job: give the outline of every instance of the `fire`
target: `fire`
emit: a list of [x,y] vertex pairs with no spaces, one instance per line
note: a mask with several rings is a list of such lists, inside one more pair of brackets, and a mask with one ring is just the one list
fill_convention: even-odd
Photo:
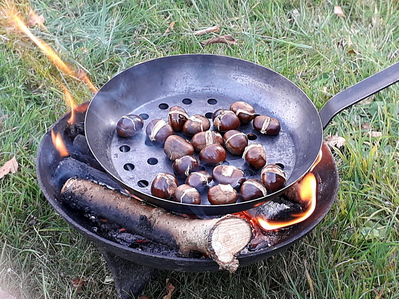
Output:
[[60,133],[55,133],[52,129],[51,134],[51,136],[53,144],[59,153],[61,157],[64,157],[69,156],[69,153],[64,142],[63,141]]
[[293,219],[290,220],[280,221],[264,220],[266,219],[257,218],[259,225],[265,230],[274,230],[293,225],[303,221],[306,219],[314,212],[316,205],[317,182],[315,177],[313,173],[308,173],[302,180],[299,187],[300,189],[300,195],[301,199],[306,207],[306,209],[304,212],[292,215]]
[[64,86],[62,86],[62,87],[64,94],[65,102],[70,106],[71,110],[71,116],[68,120],[67,122],[71,125],[75,123],[75,110],[76,105],[72,96],[69,90]]

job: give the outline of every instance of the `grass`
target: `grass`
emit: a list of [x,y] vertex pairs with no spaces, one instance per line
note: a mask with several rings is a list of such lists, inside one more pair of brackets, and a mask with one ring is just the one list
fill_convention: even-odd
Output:
[[[100,87],[115,74],[139,62],[167,55],[190,53],[211,53],[238,57],[258,63],[282,73],[304,90],[319,108],[334,94],[399,60],[399,4],[395,1],[345,1],[340,3],[347,17],[334,15],[332,2],[315,0],[237,1],[176,0],[172,1],[149,0],[141,1],[73,1],[21,0],[17,6],[24,19],[31,7],[45,18],[48,31],[32,26],[32,32],[51,45],[65,62],[86,71],[96,86]],[[259,263],[240,269],[234,276],[223,272],[192,274],[162,271],[143,292],[150,297],[163,298],[166,277],[177,288],[172,298],[399,298],[398,250],[399,246],[398,188],[399,158],[399,87],[393,86],[339,114],[325,130],[325,136],[337,134],[347,139],[345,147],[333,150],[339,170],[341,183],[336,203],[323,222],[302,241],[284,252]],[[20,165],[18,172],[0,179],[0,287],[22,298],[115,298],[111,274],[97,249],[66,224],[52,209],[41,194],[35,175],[35,158],[41,137],[67,109],[57,82],[65,83],[79,103],[91,100],[92,94],[86,86],[60,73],[30,40],[12,29],[4,15],[0,20],[0,165],[15,155]],[[199,42],[214,35],[195,37],[193,32],[216,24],[222,28],[220,34],[232,34],[238,41],[238,46],[218,44],[203,47]],[[74,278],[86,278],[82,294],[71,284]],[[175,27],[169,34],[164,34],[173,20]],[[370,131],[382,132],[380,137],[371,137]]]

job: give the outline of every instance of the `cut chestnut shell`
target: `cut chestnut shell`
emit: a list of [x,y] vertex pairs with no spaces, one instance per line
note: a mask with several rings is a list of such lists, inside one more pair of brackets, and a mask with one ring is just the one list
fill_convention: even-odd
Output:
[[144,123],[143,119],[138,115],[134,114],[127,114],[129,115],[122,116],[120,120],[117,123],[116,130],[117,134],[121,137],[127,138],[128,137],[132,137],[138,133],[143,127]]
[[182,157],[175,160],[172,166],[174,173],[176,176],[181,178],[183,177],[187,177],[190,173],[195,172],[199,170],[199,163],[196,157],[189,155],[187,155]]
[[262,115],[260,115],[255,117],[253,121],[253,125],[254,129],[258,130],[261,134],[274,136],[279,134],[281,128],[280,123],[276,118],[273,118],[268,116]]
[[226,148],[231,154],[236,155],[242,155],[246,146],[248,145],[248,137],[245,133],[235,130],[231,130],[226,132],[224,136],[225,146]]
[[154,196],[166,199],[171,199],[178,185],[178,182],[174,175],[173,175],[169,173],[158,173],[152,183],[151,188],[151,194]]
[[212,144],[207,146],[200,151],[199,158],[201,162],[205,165],[216,165],[221,163],[226,160],[226,156],[227,156],[225,149],[219,144]]
[[151,141],[155,141],[162,144],[164,143],[167,137],[174,134],[173,128],[166,122],[162,119],[155,119],[148,123],[148,124],[146,128],[146,133],[149,138]]
[[218,165],[213,169],[212,174],[213,179],[216,183],[223,184],[229,184],[234,188],[238,188],[245,180],[245,176],[244,171],[232,165]]
[[201,202],[201,198],[200,194],[197,189],[191,186],[186,184],[182,184],[176,188],[174,195],[174,200],[181,203],[192,204],[200,204]]
[[203,132],[199,132],[194,135],[191,140],[191,143],[196,151],[199,152],[208,145],[217,143],[221,145],[223,145],[224,140],[220,133],[213,131],[208,130]]
[[216,131],[217,130],[221,132],[225,132],[229,130],[234,130],[239,128],[241,124],[240,120],[236,114],[233,111],[224,109],[225,110],[217,110],[217,113],[213,114],[216,115],[213,120]]
[[187,121],[188,117],[187,113],[186,113],[185,109],[179,106],[174,106],[169,109],[168,117],[168,121],[174,131],[182,131],[185,122]]
[[266,196],[267,195],[267,191],[263,184],[258,180],[254,179],[248,179],[241,185],[240,192],[242,196],[242,201],[246,201]]
[[195,188],[200,191],[204,190],[207,185],[211,182],[212,178],[211,173],[210,175],[207,171],[201,170],[202,171],[193,172],[187,177],[185,183]]
[[194,148],[191,143],[182,137],[181,137],[177,135],[171,135],[165,140],[164,147],[164,151],[167,157],[172,161],[187,155],[193,155],[194,153]]
[[248,145],[245,149],[243,154],[243,158],[252,168],[257,169],[261,169],[264,165],[265,167],[267,157],[263,145],[259,143],[253,143]]
[[238,194],[236,190],[230,185],[226,184],[219,184],[212,187],[208,190],[208,199],[210,203],[215,205],[224,204],[229,204],[234,203],[236,202],[238,198]]
[[210,122],[205,116],[198,114],[196,114],[187,119],[183,126],[183,131],[186,135],[190,136],[194,136],[196,133],[208,130],[210,127]]
[[262,169],[261,174],[261,180],[266,189],[269,193],[275,192],[279,190],[285,185],[286,181],[286,177],[285,173],[282,168],[278,165],[274,164],[268,164]]
[[230,106],[230,110],[234,112],[242,123],[249,123],[255,116],[255,110],[252,105],[249,104],[243,101],[237,101]]

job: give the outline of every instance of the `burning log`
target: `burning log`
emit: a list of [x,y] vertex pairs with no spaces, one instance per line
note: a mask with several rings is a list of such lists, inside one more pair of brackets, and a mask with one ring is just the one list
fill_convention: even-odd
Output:
[[240,266],[236,256],[250,241],[252,234],[252,228],[246,220],[237,216],[229,215],[219,218],[202,220],[198,219],[190,219],[172,214],[160,208],[152,207],[133,197],[127,196],[86,180],[71,178],[64,185],[61,192],[64,201],[69,204],[92,212],[111,221],[118,223],[129,231],[140,234],[151,240],[156,241],[174,248],[178,249],[181,254],[187,256],[190,251],[198,251],[212,258],[221,268],[233,273]]

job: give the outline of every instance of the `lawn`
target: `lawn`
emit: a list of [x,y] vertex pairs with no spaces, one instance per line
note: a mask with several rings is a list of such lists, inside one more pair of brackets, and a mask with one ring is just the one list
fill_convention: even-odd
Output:
[[[20,0],[14,4],[22,20],[30,22],[31,10],[43,18],[45,27],[32,23],[29,27],[33,34],[48,44],[73,70],[83,70],[98,89],[115,75],[136,63],[169,55],[192,53],[221,54],[249,60],[277,71],[298,85],[320,109],[331,96],[365,78],[399,61],[399,3],[395,1],[376,1],[366,0],[333,2],[316,0],[236,1],[229,0],[213,1],[202,0],[80,1]],[[233,275],[223,272],[197,274],[163,271],[148,285],[143,294],[151,298],[163,298],[167,278],[175,287],[174,298],[399,298],[399,218],[398,214],[399,196],[397,192],[399,185],[399,87],[394,85],[340,113],[325,129],[324,137],[337,136],[344,138],[345,145],[331,148],[339,171],[340,187],[334,207],[320,225],[300,242],[279,254],[256,264],[241,268]],[[0,167],[15,156],[19,164],[18,170],[0,178],[0,288],[19,298],[116,298],[111,273],[99,251],[55,213],[42,194],[37,181],[35,161],[40,140],[54,122],[69,110],[61,86],[66,86],[77,104],[88,101],[95,95],[87,85],[58,69],[26,35],[16,30],[7,13],[12,5],[3,0],[0,25]],[[205,40],[228,33],[237,41],[232,44],[201,44]],[[217,25],[221,31],[198,36],[193,32]],[[83,288],[74,287],[74,280],[85,277]],[[341,6],[343,14],[333,9]]]

